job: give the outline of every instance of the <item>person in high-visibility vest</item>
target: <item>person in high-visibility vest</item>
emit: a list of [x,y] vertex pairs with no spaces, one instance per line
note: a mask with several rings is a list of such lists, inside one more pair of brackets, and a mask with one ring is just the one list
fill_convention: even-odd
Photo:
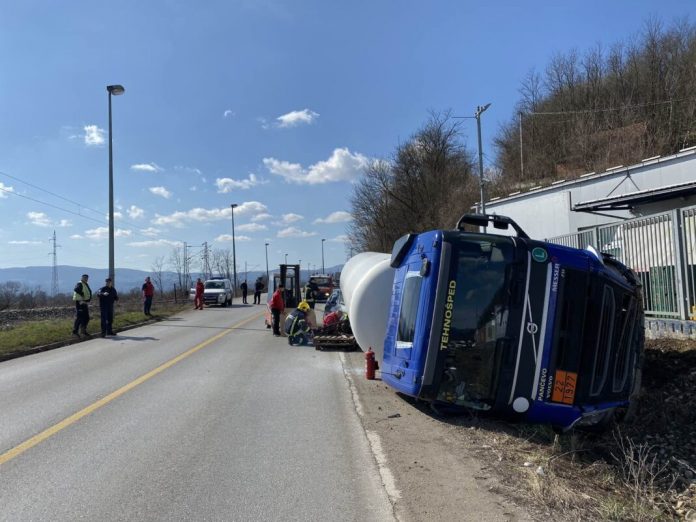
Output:
[[92,292],[88,284],[89,275],[83,274],[80,281],[76,284],[72,298],[76,306],[76,316],[72,333],[75,337],[80,337],[80,333],[86,337],[91,337],[87,330],[87,326],[90,320],[89,313],[88,304],[92,296]]

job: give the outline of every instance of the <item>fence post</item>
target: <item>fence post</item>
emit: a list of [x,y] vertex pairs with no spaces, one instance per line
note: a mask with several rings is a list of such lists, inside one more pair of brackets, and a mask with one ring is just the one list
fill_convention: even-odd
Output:
[[177,298],[176,287],[176,283],[174,283],[173,286],[174,299],[174,303],[177,304]]
[[683,228],[682,217],[680,209],[675,209],[671,211],[672,216],[672,232],[674,248],[674,257],[676,277],[676,287],[678,306],[678,313],[681,320],[689,320],[688,313],[686,286],[686,265],[684,251],[683,236],[682,232]]

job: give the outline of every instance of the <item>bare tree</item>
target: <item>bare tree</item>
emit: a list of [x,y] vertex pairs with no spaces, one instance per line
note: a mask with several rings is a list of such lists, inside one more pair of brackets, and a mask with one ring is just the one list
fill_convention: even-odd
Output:
[[389,251],[397,238],[406,233],[438,228],[450,228],[458,215],[469,209],[476,200],[477,190],[473,190],[471,185],[472,157],[463,146],[460,133],[460,123],[451,118],[449,113],[439,114],[433,113],[427,123],[406,142],[398,146],[392,161],[377,160],[368,165],[362,178],[356,183],[351,199],[353,221],[348,230],[351,247],[362,250]]
[[164,264],[164,256],[160,256],[155,259],[151,267],[152,276],[154,280],[155,285],[160,291],[160,295],[164,294],[164,283],[163,279],[165,262]]

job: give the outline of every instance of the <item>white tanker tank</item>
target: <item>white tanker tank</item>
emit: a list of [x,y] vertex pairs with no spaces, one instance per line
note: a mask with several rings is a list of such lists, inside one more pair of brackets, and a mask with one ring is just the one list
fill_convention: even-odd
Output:
[[358,344],[366,352],[370,346],[375,353],[376,359],[381,363],[384,349],[384,342],[391,300],[394,275],[394,270],[390,265],[391,254],[371,252],[365,252],[357,255],[348,260],[342,270],[341,275],[340,286],[353,333]]

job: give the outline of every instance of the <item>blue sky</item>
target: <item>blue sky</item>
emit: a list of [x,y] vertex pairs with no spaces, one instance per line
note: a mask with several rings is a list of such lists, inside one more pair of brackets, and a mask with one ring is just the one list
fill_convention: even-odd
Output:
[[[0,267],[49,265],[53,229],[57,236],[59,264],[104,268],[108,267],[108,84],[123,84],[126,93],[113,99],[114,185],[116,241],[116,266],[149,270],[157,257],[168,259],[173,247],[184,242],[216,249],[231,249],[231,202],[239,205],[234,214],[238,268],[265,269],[265,241],[271,267],[285,260],[321,267],[321,238],[327,267],[346,261],[345,238],[352,184],[370,158],[388,158],[398,143],[410,137],[426,121],[431,110],[471,116],[478,104],[493,103],[482,119],[485,162],[493,160],[492,138],[497,129],[512,116],[521,80],[532,69],[542,71],[554,53],[623,41],[636,34],[650,16],[658,16],[667,24],[694,11],[693,1],[442,1],[381,0],[362,1],[300,0],[59,2],[25,0],[0,4]],[[464,119],[465,140],[473,150],[477,139],[474,122]]]

